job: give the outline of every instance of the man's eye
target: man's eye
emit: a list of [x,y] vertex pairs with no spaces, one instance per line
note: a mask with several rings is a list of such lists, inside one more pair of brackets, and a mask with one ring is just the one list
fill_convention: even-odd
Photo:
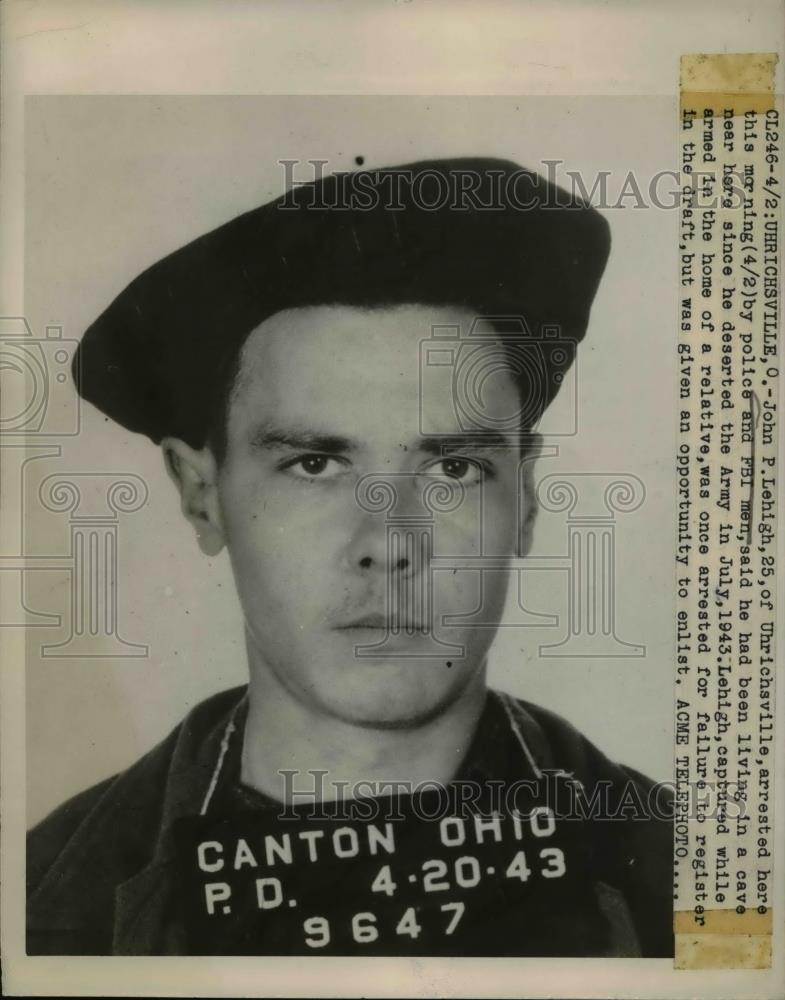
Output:
[[344,463],[331,456],[318,454],[308,454],[286,462],[281,468],[299,478],[308,480],[317,479],[328,480],[336,478],[344,471]]
[[430,465],[426,471],[432,475],[441,476],[460,481],[463,485],[473,485],[482,482],[484,471],[482,464],[472,460],[461,458],[444,458]]

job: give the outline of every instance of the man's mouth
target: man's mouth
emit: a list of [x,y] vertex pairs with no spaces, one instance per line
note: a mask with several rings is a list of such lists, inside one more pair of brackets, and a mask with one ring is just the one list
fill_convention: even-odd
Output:
[[408,633],[423,632],[428,629],[421,622],[413,621],[409,619],[392,616],[376,612],[378,613],[367,613],[340,623],[335,628],[342,631],[369,629],[379,630],[392,633],[403,631]]

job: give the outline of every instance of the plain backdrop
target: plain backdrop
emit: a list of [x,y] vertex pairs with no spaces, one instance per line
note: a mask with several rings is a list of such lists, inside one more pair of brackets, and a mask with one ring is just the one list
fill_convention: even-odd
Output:
[[[608,191],[614,202],[631,171],[644,191],[657,172],[675,169],[674,101],[666,98],[467,97],[41,96],[26,99],[25,231],[25,308],[34,332],[56,323],[74,340],[133,277],[168,251],[283,192],[282,159],[327,159],[331,170],[351,168],[359,155],[369,168],[437,156],[493,154],[542,170],[547,159],[583,175],[589,188],[599,171],[609,171]],[[676,311],[674,272],[677,215],[674,210],[634,208],[630,197],[623,207],[604,210],[612,231],[612,252],[578,364],[579,433],[561,440],[559,458],[541,464],[540,473],[630,472],[645,484],[645,503],[617,523],[617,633],[621,639],[647,647],[643,658],[585,659],[540,657],[540,645],[558,641],[563,630],[502,628],[492,651],[490,683],[558,711],[613,757],[662,780],[672,774],[672,688],[674,668],[674,318]],[[167,733],[200,698],[246,680],[242,625],[226,556],[210,561],[200,554],[157,450],[147,439],[128,433],[85,404],[80,434],[64,442],[61,456],[40,464],[40,472],[134,473],[146,482],[150,497],[142,510],[121,517],[119,528],[119,627],[124,639],[149,646],[146,658],[62,659],[40,657],[40,643],[56,641],[66,633],[34,628],[28,637],[27,680],[28,822],[33,823],[68,796],[126,766]],[[565,615],[567,582],[562,573],[528,574],[527,603],[532,610]],[[27,550],[43,556],[68,549],[68,518],[60,513],[33,520]],[[68,608],[68,580],[62,571],[36,574],[27,599],[40,612]],[[567,551],[564,514],[541,516],[535,534],[534,554],[561,556]],[[567,401],[559,396],[549,417],[557,426]],[[675,182],[663,179],[662,196]]]

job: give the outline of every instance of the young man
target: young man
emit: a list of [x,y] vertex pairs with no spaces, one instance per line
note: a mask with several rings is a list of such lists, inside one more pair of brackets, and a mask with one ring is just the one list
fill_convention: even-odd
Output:
[[[534,507],[529,483],[535,423],[557,391],[586,323],[609,250],[607,226],[597,214],[512,162],[460,159],[328,177],[246,214],[163,259],[130,284],[86,333],[74,368],[80,393],[118,422],[158,443],[202,550],[213,555],[227,548],[244,616],[249,685],[200,704],[165,741],[128,770],[66,802],[30,834],[28,948],[32,954],[308,954],[667,955],[671,951],[670,824],[651,812],[652,782],[611,762],[562,719],[486,687],[486,659],[495,629],[476,625],[502,618],[510,558],[526,554]],[[456,371],[468,358],[477,377],[461,399]],[[423,344],[450,347],[424,364]],[[559,351],[542,331],[559,327]],[[432,379],[431,362],[449,377]]]

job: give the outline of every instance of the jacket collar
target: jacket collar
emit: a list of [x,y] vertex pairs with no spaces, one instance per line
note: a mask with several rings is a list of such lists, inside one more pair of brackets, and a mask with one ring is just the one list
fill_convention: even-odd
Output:
[[165,784],[160,821],[156,834],[151,861],[137,873],[117,886],[114,896],[113,954],[182,953],[179,930],[165,920],[166,890],[173,861],[173,826],[179,818],[203,814],[222,776],[233,736],[235,745],[239,742],[247,710],[247,686],[229,692],[225,707],[205,733],[195,712],[190,714],[183,723],[173,750]]

